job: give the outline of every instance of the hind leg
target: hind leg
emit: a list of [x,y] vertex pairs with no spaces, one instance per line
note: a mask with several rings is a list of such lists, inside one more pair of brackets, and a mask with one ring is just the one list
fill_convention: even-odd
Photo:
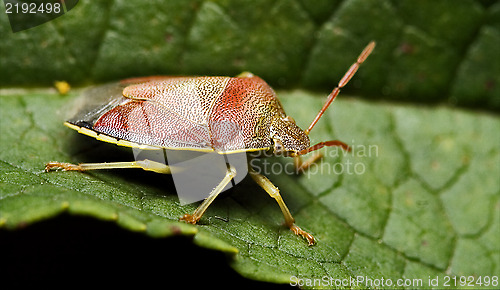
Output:
[[159,173],[170,174],[171,172],[170,166],[165,164],[145,159],[145,160],[126,162],[95,163],[86,163],[76,164],[57,162],[50,162],[46,164],[45,170],[46,172],[59,170],[66,171],[83,171],[104,169],[133,168],[140,168],[145,170]]

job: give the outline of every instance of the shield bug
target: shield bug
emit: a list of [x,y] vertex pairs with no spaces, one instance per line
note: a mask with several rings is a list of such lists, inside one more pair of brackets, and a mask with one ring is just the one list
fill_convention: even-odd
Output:
[[[224,156],[239,153],[246,153],[260,151],[270,152],[276,155],[295,157],[294,163],[298,169],[304,170],[317,159],[318,154],[302,163],[300,156],[317,150],[325,146],[339,146],[346,150],[350,150],[347,144],[337,140],[321,142],[311,147],[308,135],[328,107],[376,46],[371,41],[348,70],[328,97],[326,102],[306,130],[300,129],[291,117],[286,115],[273,89],[262,79],[247,72],[241,74],[236,77],[164,77],[160,76],[130,79],[126,80],[95,97],[95,101],[103,103],[85,109],[74,118],[64,123],[68,127],[98,140],[139,149],[161,149],[190,151],[213,152]],[[82,171],[100,169],[127,168],[139,168],[160,173],[172,173],[170,165],[145,159],[128,162],[92,163],[75,164],[56,162],[49,162],[46,166],[46,171],[57,170],[71,170]],[[248,173],[270,196],[276,200],[284,216],[286,225],[296,234],[306,239],[309,245],[315,244],[315,237],[295,225],[295,221],[283,200],[278,189],[267,178],[248,166]],[[238,173],[234,166],[227,163],[224,176],[196,210],[191,214],[186,214],[179,219],[194,224],[198,222],[208,207]]]

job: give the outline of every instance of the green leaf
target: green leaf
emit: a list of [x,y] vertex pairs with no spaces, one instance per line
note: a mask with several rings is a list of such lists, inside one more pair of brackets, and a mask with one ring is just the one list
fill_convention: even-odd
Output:
[[[99,142],[61,126],[63,116],[77,91],[66,97],[47,90],[3,90],[1,98],[0,149],[0,226],[12,229],[66,212],[113,221],[124,228],[155,237],[165,237],[179,234],[193,236],[194,244],[228,253],[230,266],[247,278],[278,283],[306,284],[309,279],[390,279],[395,282],[400,278],[420,279],[428,286],[428,279],[448,275],[492,276],[499,274],[500,238],[500,201],[499,197],[500,153],[498,148],[500,124],[499,118],[485,114],[471,113],[440,107],[434,109],[369,103],[343,96],[311,132],[312,143],[337,137],[349,143],[353,149],[350,153],[328,147],[322,160],[301,176],[285,174],[291,160],[284,158],[263,159],[260,167],[279,188],[298,224],[315,235],[318,244],[310,248],[283,225],[283,217],[275,201],[248,178],[233,189],[231,193],[217,199],[197,226],[177,221],[182,214],[192,212],[197,204],[181,206],[169,176],[132,169],[126,170],[79,172],[42,172],[47,161],[82,162],[127,161],[133,158],[129,149]],[[287,112],[295,118],[299,126],[305,127],[322,103],[322,99],[306,91],[283,92],[279,94]],[[373,288],[366,280],[354,286]]]

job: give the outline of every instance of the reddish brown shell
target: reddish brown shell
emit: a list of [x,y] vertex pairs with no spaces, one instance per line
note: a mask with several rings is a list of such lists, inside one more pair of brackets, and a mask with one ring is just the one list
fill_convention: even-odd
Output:
[[[173,149],[200,150],[214,150],[220,153],[263,150],[271,149],[277,139],[284,145],[297,143],[300,150],[309,146],[309,139],[300,128],[285,119],[286,115],[273,89],[259,77],[246,73],[243,77],[156,77],[139,79],[140,83],[124,87],[121,95],[111,94],[106,103],[81,114],[68,122],[77,127],[73,129],[86,128],[99,134],[134,143]],[[287,134],[292,132],[291,136],[281,136]]]

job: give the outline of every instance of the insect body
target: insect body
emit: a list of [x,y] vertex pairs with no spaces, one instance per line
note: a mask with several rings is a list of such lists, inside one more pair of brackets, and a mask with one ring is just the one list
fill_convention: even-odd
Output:
[[86,115],[84,119],[73,119],[68,122],[78,127],[83,127],[98,133],[139,144],[144,144],[155,147],[181,150],[214,151],[222,154],[227,153],[268,150],[273,146],[275,140],[296,151],[300,151],[309,147],[309,137],[291,121],[286,119],[286,115],[273,90],[261,79],[249,73],[244,73],[237,77],[177,77],[153,80],[125,86],[121,95],[113,101],[106,111],[100,110],[93,115]]
[[[259,151],[266,151],[297,158],[295,164],[301,169],[307,168],[318,156],[302,163],[300,156],[327,146],[340,146],[349,151],[347,144],[336,140],[323,142],[310,147],[309,133],[342,88],[352,77],[360,65],[373,50],[375,43],[371,42],[364,50],[329,96],[325,104],[309,127],[304,131],[297,126],[292,118],[286,114],[272,88],[260,78],[248,72],[243,73],[236,77],[153,77],[124,80],[97,99],[104,103],[84,111],[65,123],[69,127],[99,140],[140,149],[161,149],[215,152],[222,155]],[[49,162],[46,166],[46,172],[55,169],[83,171],[97,169],[128,168],[139,168],[160,173],[171,173],[171,168],[167,165],[149,160],[139,160],[130,162],[96,163],[73,164],[57,162]],[[277,201],[284,215],[286,225],[296,234],[305,238],[311,246],[315,243],[314,237],[296,225],[277,188],[264,176],[258,173],[248,166],[248,173],[267,193]],[[239,173],[229,164],[224,178],[212,191],[193,214],[185,214],[180,220],[195,224],[202,216],[208,207],[229,182]]]

